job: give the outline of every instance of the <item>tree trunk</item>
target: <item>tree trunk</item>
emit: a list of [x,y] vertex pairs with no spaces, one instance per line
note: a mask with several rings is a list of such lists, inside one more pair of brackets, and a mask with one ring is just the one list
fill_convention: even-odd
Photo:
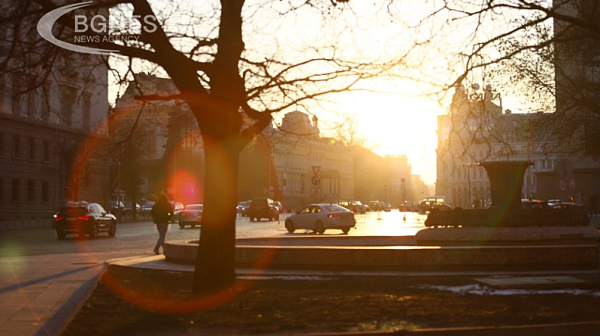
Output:
[[240,149],[231,142],[222,140],[212,141],[204,137],[204,144],[206,169],[205,173],[204,210],[198,252],[195,264],[195,271],[193,287],[193,294],[216,294],[231,287],[235,282],[235,225],[238,188],[238,166]]

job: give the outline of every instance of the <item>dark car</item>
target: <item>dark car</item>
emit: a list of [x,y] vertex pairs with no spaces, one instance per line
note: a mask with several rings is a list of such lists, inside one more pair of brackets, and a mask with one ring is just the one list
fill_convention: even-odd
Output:
[[109,208],[110,206],[110,212],[113,214],[118,214],[122,212],[124,208],[125,207],[123,202],[121,201],[110,201]]
[[241,203],[240,201],[236,207],[236,212],[240,214],[241,214],[242,217],[246,217],[248,214],[248,210],[251,203],[251,201],[242,201]]
[[53,228],[56,232],[58,239],[61,240],[65,238],[67,234],[76,234],[81,238],[87,234],[92,238],[97,237],[100,232],[106,232],[112,237],[116,235],[117,224],[115,216],[109,213],[98,203],[76,202],[68,202],[54,215]]
[[[134,206],[132,202],[125,202],[124,208],[122,209],[122,213],[125,215],[130,215],[130,217],[133,213]],[[140,205],[137,203],[135,203],[135,211],[136,213],[140,213],[140,209],[141,209]]]
[[542,200],[532,199],[523,199],[522,198],[521,203],[522,208],[547,208],[549,207],[548,203]]
[[250,221],[259,221],[263,218],[266,218],[270,220],[278,220],[279,216],[279,210],[273,200],[268,198],[257,198],[253,199],[248,210],[248,216],[250,219]]

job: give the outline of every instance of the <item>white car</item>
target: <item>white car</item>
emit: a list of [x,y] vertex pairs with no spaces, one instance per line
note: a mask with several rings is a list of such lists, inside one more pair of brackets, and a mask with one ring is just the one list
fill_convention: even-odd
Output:
[[322,234],[328,229],[339,229],[347,234],[351,228],[355,226],[356,222],[353,212],[337,204],[323,203],[319,204],[311,204],[304,207],[299,210],[286,219],[285,226],[289,233],[293,233],[297,229],[306,229],[313,230],[317,233]]
[[185,206],[183,210],[180,211],[179,216],[179,225],[182,230],[186,225],[190,225],[193,229],[197,225],[201,224],[202,215],[203,211],[203,204],[190,204]]

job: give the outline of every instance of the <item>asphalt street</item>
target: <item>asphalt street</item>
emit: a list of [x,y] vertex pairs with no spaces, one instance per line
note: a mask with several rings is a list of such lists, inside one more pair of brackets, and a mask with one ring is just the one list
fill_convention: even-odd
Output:
[[[136,255],[153,254],[152,250],[158,236],[154,224],[149,221],[132,223],[123,223],[119,224],[116,237],[108,237],[105,233],[94,239],[86,238],[78,239],[76,235],[70,235],[64,240],[57,240],[55,233],[50,227],[46,228],[36,229],[4,231],[0,232],[0,258],[13,257],[21,257],[54,254],[93,254],[97,258],[101,259],[103,253],[108,257],[125,257]],[[427,216],[411,213],[402,213],[395,210],[391,212],[373,212],[356,216],[357,222],[356,228],[352,229],[348,235],[353,236],[373,236],[390,235],[411,236],[424,227],[423,222]],[[284,214],[279,221],[272,221],[250,222],[247,217],[238,217],[236,223],[238,238],[248,238],[271,237],[301,235],[310,235],[315,234],[308,230],[298,230],[293,234],[289,234],[284,227]],[[180,229],[177,224],[171,224],[167,236],[167,240],[173,240],[198,239],[201,227]],[[340,230],[327,230],[324,235],[338,235],[342,234]]]

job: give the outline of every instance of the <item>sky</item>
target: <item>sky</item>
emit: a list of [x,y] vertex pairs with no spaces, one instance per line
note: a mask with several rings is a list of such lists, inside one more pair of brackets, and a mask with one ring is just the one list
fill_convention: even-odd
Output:
[[[434,36],[438,44],[431,43],[425,48],[414,51],[398,66],[381,78],[367,80],[359,85],[360,90],[332,95],[321,101],[290,108],[284,112],[298,110],[319,116],[320,125],[334,124],[341,116],[351,116],[358,126],[358,135],[365,138],[367,146],[380,155],[407,155],[413,174],[418,174],[428,184],[434,184],[436,172],[437,116],[446,113],[449,95],[439,104],[437,95],[428,95],[454,79],[451,61],[445,57],[465,46],[465,39],[478,39],[467,30],[461,31],[447,25],[443,16],[419,25],[421,19],[432,12],[435,1],[394,1],[388,8],[386,1],[353,1],[342,10],[338,7],[329,9],[306,7],[284,14],[288,1],[249,0],[245,6],[244,25],[244,37],[247,58],[259,60],[263,57],[275,55],[290,63],[300,62],[316,55],[333,55],[342,59],[379,62],[397,59],[408,52],[412,46],[427,41],[428,37]],[[191,12],[204,13],[218,7],[214,1],[196,2],[189,0],[180,0],[182,6],[171,14],[169,22],[182,26],[187,17],[180,8]],[[213,18],[195,20],[196,34],[216,22]],[[157,0],[158,4],[169,6],[170,2]],[[117,90],[113,87],[111,94],[113,100]],[[288,0],[293,4],[301,1]],[[281,119],[281,114],[274,117]]]

